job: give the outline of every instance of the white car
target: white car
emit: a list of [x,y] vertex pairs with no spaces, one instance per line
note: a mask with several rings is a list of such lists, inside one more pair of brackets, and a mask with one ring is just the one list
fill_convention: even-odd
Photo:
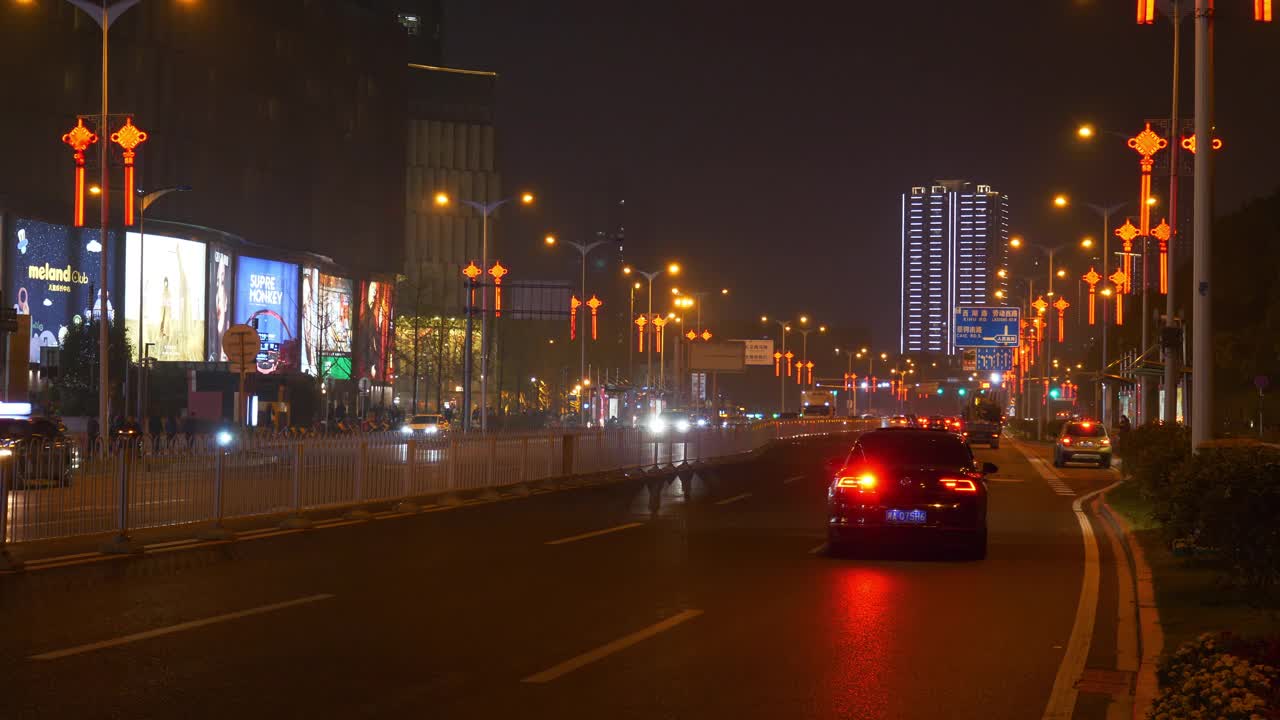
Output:
[[434,414],[427,415],[416,415],[409,418],[401,428],[401,432],[406,435],[438,435],[449,429],[449,423],[442,415]]

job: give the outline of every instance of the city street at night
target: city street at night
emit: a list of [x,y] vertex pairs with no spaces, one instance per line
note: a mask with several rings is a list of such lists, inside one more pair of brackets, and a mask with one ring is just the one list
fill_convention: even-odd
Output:
[[[0,671],[6,679],[5,717],[406,717],[1029,718],[1044,715],[1076,626],[1086,552],[1072,503],[1114,481],[1112,471],[1031,464],[1018,443],[976,453],[1001,467],[990,479],[990,550],[986,561],[968,561],[916,547],[830,556],[824,543],[825,460],[848,450],[849,436],[790,441],[749,462],[726,465],[693,480],[685,495],[679,481],[666,483],[655,514],[643,479],[129,559],[29,572],[0,582]],[[1108,527],[1090,512],[1100,557],[1094,614],[1074,718],[1109,718],[1105,687],[1088,677],[1124,678],[1134,651],[1132,618],[1118,611],[1118,582]]]

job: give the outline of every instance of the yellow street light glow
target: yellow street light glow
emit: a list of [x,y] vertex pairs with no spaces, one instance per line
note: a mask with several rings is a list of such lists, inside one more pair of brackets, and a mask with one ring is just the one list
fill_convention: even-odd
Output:
[[554,345],[555,344],[555,340],[553,339],[549,339],[548,342],[548,344]]
[[97,195],[101,194],[101,187],[97,185],[92,185],[88,187],[88,192],[92,195]]
[[449,205],[451,201],[450,196],[444,192],[437,192],[434,197],[435,205],[443,207]]
[[1100,291],[1100,294],[1110,297],[1113,293],[1111,288],[1105,288]]
[[1067,275],[1067,271],[1064,269],[1059,269],[1057,272],[1057,277],[1061,278],[1065,278]]
[[589,378],[585,378],[582,382],[582,386],[587,387],[591,386],[591,381]]
[[768,317],[764,315],[763,314],[760,318],[761,323],[767,323],[768,321]]
[[1008,277],[1008,273],[1007,270],[1002,268],[997,271],[997,275],[999,278],[1004,279]]
[[1088,249],[1094,247],[1094,241],[1092,237],[1086,237],[1082,239],[1081,244],[1082,247]]
[[1077,130],[1077,136],[1082,139],[1092,139],[1096,133],[1095,128],[1089,124],[1083,124]]
[[860,353],[864,353],[864,354],[868,352],[868,348],[866,347],[861,347],[859,351]]
[[641,283],[637,281],[637,282],[634,283],[633,287],[636,289],[640,289],[641,287]]
[[680,273],[681,266],[677,263],[672,262],[667,267],[667,272],[672,275],[676,275]]
[[1010,246],[1014,248],[1018,248],[1022,246],[1023,241],[1020,236],[1013,236],[1010,240]]
[[527,192],[523,192],[520,198],[522,203],[527,205],[534,203],[534,194]]
[[808,322],[808,318],[806,315],[802,315],[801,317],[800,315],[799,322],[802,324],[807,324]]
[[888,354],[887,352],[882,352],[880,356],[882,360],[887,360]]
[[[549,234],[545,236],[544,241],[547,245],[551,246],[557,244],[557,239],[553,234]],[[623,273],[627,272],[625,269]]]
[[823,325],[819,327],[820,334],[821,333],[825,333],[827,330],[827,326]]
[[1002,299],[1006,296],[1003,290],[999,290],[995,291],[994,296],[998,299]]
[[667,317],[669,318],[667,319],[675,319],[676,315],[674,312],[669,312]]
[[1146,201],[1147,206],[1154,206],[1158,204],[1158,198],[1155,196],[1149,196]]
[[786,325],[785,327],[784,325],[784,332],[790,332],[792,329],[790,325]]
[[729,293],[729,289],[727,288],[722,288],[721,293],[723,295],[728,295]]
[[628,275],[632,274],[633,270],[630,266],[624,266],[622,270],[622,271],[624,275]]
[[1067,196],[1063,194],[1057,194],[1053,199],[1053,205],[1058,208],[1066,208],[1069,204],[1069,200]]
[[678,296],[680,293],[679,289],[676,287],[672,287],[671,289],[671,293]]

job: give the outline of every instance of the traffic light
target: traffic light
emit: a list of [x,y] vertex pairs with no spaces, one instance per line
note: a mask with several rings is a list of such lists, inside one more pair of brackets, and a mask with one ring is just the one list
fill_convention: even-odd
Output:
[[940,387],[938,387],[937,392],[936,390],[938,396],[939,395],[940,396],[945,394],[945,392],[944,388]]
[[1049,390],[1049,398],[1056,400],[1061,396],[1061,391],[1059,387],[1054,387]]
[[968,394],[967,393],[967,389],[962,387],[958,389],[958,394],[962,397],[963,397]]

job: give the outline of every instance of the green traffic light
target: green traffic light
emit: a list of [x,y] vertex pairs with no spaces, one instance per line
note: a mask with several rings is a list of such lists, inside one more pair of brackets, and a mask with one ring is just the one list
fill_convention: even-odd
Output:
[[967,389],[965,388],[961,388],[958,390],[958,394],[963,397],[967,394]]
[[1059,388],[1052,388],[1049,392],[1050,398],[1055,400],[1059,398],[1061,393]]
[[939,387],[937,390],[937,394],[942,396],[945,392],[943,388]]

